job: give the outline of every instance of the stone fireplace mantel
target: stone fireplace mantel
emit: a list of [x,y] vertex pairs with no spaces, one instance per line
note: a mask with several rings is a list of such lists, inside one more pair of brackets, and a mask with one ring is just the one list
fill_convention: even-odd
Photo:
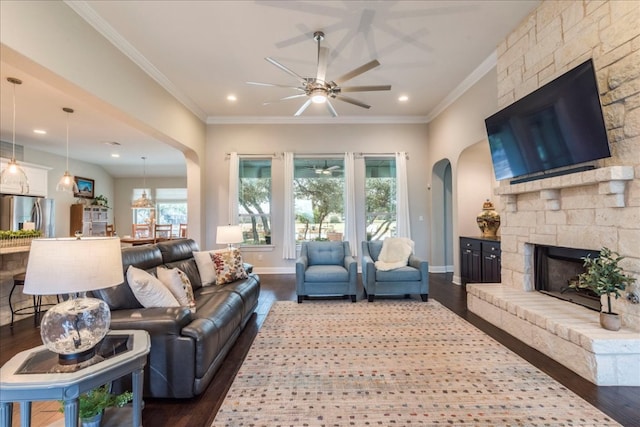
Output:
[[511,185],[504,185],[496,188],[496,194],[502,197],[503,203],[506,208],[507,212],[517,212],[517,199],[520,194],[539,192],[541,199],[545,200],[546,209],[556,211],[561,209],[560,190],[566,188],[577,187],[597,184],[599,194],[605,197],[605,207],[625,207],[625,200],[626,182],[634,179],[634,170],[632,166],[610,166],[587,171]]

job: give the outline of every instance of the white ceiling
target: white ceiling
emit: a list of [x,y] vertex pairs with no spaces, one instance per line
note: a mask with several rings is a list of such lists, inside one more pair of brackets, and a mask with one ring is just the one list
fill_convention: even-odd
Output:
[[[362,122],[379,120],[405,122],[427,122],[450,98],[450,94],[489,57],[510,31],[539,4],[539,0],[413,1],[79,1],[66,3],[120,48],[200,118],[208,123],[287,122]],[[103,114],[91,106],[70,98],[47,82],[34,80],[12,64],[0,60],[1,82],[1,140],[11,141],[12,87],[5,78],[13,75],[23,78],[24,83],[16,89],[17,104],[16,140],[18,144],[61,155],[65,154],[65,116],[60,107],[67,106],[77,109],[70,119],[70,157],[101,165],[115,177],[141,176],[141,156],[147,155],[147,176],[173,176],[186,174],[182,154]],[[321,29],[326,35],[322,45],[331,49],[327,77],[333,79],[373,59],[378,59],[382,65],[342,85],[392,85],[392,91],[348,94],[372,106],[369,110],[336,100],[332,102],[340,117],[332,118],[323,106],[311,105],[301,117],[292,117],[305,100],[289,100],[264,106],[264,102],[295,94],[295,90],[247,85],[247,80],[296,86],[296,79],[264,60],[268,55],[304,77],[315,77],[317,46],[311,35]],[[119,160],[108,157],[114,149],[104,141],[119,141]],[[47,136],[35,136],[32,131],[36,127],[48,129]],[[398,102],[399,95],[408,95],[409,102]],[[238,98],[234,103],[226,100],[231,93]]]

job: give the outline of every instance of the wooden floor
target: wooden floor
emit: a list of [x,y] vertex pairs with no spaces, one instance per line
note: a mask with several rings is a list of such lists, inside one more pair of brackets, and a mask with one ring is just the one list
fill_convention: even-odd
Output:
[[[210,425],[228,389],[248,350],[274,301],[295,300],[295,275],[261,275],[262,288],[258,308],[213,380],[205,392],[196,398],[180,400],[158,399],[146,399],[143,417],[145,426],[197,427]],[[466,306],[466,294],[463,287],[451,284],[451,274],[430,274],[430,297],[438,301],[503,344],[623,425],[631,427],[640,427],[640,387],[597,387],[536,350],[526,345],[467,311]],[[4,364],[15,353],[41,344],[39,333],[31,317],[16,322],[13,330],[7,326],[0,327],[0,363]],[[62,415],[55,412],[57,404],[42,404],[38,406],[34,405],[32,426],[48,426],[52,420]],[[13,426],[19,425],[18,417],[14,416]],[[360,289],[359,300],[363,298],[363,293]],[[411,296],[419,303],[419,296]],[[303,304],[313,304],[312,300]]]

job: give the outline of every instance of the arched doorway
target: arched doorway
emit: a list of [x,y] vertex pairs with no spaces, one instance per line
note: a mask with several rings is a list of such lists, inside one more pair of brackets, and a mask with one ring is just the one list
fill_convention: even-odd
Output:
[[431,244],[431,263],[430,271],[437,273],[453,272],[454,266],[453,243],[453,214],[452,191],[452,170],[450,161],[447,159],[443,159],[435,163],[432,172],[432,221]]

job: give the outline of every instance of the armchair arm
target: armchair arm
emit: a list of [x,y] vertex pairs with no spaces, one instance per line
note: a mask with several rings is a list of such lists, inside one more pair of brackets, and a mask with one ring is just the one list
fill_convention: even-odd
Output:
[[418,258],[412,254],[409,258],[408,265],[417,269],[421,271],[421,277],[423,282],[427,282],[426,281],[428,277],[428,262],[424,261],[419,258]]
[[303,288],[304,278],[305,269],[306,271],[308,264],[308,257],[303,255],[296,260],[296,287],[297,291],[302,292]]
[[363,282],[368,285],[373,286],[375,281],[375,273],[376,269],[375,267],[375,263],[371,257],[367,254],[362,256],[362,270]]

